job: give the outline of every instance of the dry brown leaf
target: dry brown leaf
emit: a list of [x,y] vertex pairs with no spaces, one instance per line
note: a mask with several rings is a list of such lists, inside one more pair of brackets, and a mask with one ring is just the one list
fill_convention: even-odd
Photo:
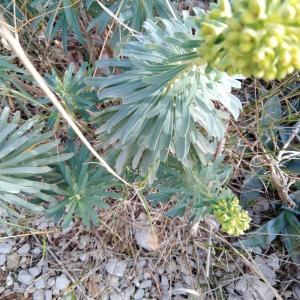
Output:
[[136,220],[135,224],[133,225],[134,235],[136,241],[139,247],[143,248],[148,251],[158,251],[159,247],[159,245],[155,227],[148,222],[145,214],[141,213]]

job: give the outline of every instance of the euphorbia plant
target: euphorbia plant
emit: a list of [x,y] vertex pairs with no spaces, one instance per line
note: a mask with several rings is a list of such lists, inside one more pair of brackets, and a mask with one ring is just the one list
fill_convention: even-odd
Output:
[[[225,123],[230,119],[230,114],[237,118],[241,108],[239,100],[231,93],[232,89],[240,87],[236,74],[247,76],[253,76],[267,80],[280,79],[300,68],[300,36],[299,32],[300,21],[295,18],[300,7],[297,1],[257,1],[235,0],[231,1],[221,0],[219,4],[215,4],[208,13],[195,9],[195,16],[191,17],[184,11],[182,20],[171,20],[159,19],[155,22],[145,22],[145,33],[128,42],[121,52],[121,59],[102,60],[97,63],[99,67],[117,68],[123,72],[104,78],[89,78],[88,83],[99,88],[98,95],[100,102],[106,102],[116,98],[123,100],[119,105],[103,109],[94,120],[102,125],[98,130],[104,150],[109,148],[116,156],[116,170],[121,173],[128,167],[139,170],[142,175],[148,177],[149,182],[153,182],[159,165],[171,156],[175,157],[186,168],[191,168],[196,160],[205,166],[213,160],[218,142],[222,140],[226,132]],[[225,231],[234,235],[239,235],[249,227],[250,217],[240,208],[237,197],[222,199],[214,204],[213,212]]]

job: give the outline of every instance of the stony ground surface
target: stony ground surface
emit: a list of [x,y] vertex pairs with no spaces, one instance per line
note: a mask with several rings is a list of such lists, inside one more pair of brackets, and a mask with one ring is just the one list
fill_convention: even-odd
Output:
[[[283,299],[296,300],[300,299],[300,269],[293,265],[291,269],[286,269],[287,264],[276,254],[267,255],[262,253],[254,257],[252,264],[257,267],[258,274],[245,265],[239,257],[223,259],[231,252],[215,252],[210,261],[212,267],[210,280],[205,278],[205,267],[207,256],[207,250],[197,237],[188,242],[179,240],[177,246],[172,248],[162,247],[157,251],[146,251],[133,244],[134,249],[132,253],[118,252],[114,244],[104,245],[103,236],[91,231],[83,231],[75,226],[62,232],[51,233],[51,228],[54,224],[48,223],[44,220],[39,220],[39,229],[47,230],[47,235],[12,236],[11,238],[0,238],[0,299],[6,300],[19,299],[49,300],[54,299],[101,299],[106,300],[155,299],[159,300],[176,299],[212,299],[273,300],[276,293]],[[188,229],[187,225],[182,232]],[[261,279],[267,279],[267,283]]]
[[[249,300],[273,300],[275,295],[276,299],[300,300],[300,268],[289,260],[279,240],[275,247],[271,246],[266,249],[255,248],[255,253],[243,252],[232,247],[232,240],[215,231],[209,237],[207,226],[199,227],[197,231],[192,230],[188,220],[179,218],[169,219],[164,215],[165,207],[153,208],[147,217],[141,204],[131,199],[120,205],[116,203],[110,211],[98,211],[101,224],[98,228],[88,230],[78,221],[72,222],[68,228],[62,229],[43,217],[24,220],[24,225],[15,225],[16,230],[9,232],[0,229],[0,300],[43,300],[60,299],[107,300],[154,299],[158,300],[181,299],[206,300],[210,299]],[[259,225],[260,220],[254,218]],[[206,277],[208,270],[210,277]]]

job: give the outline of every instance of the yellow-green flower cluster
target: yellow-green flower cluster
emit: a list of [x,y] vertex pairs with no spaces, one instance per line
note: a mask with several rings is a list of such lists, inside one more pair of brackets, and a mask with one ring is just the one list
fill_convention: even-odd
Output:
[[252,76],[266,80],[281,79],[296,70],[300,70],[300,0],[231,0],[222,0],[205,17],[201,30],[203,41],[203,46],[199,48],[200,54],[205,61],[217,68],[227,72],[231,75],[236,74],[241,74],[247,76]]
[[217,220],[220,224],[223,231],[233,236],[237,236],[242,235],[245,231],[249,229],[249,224],[251,219],[248,215],[247,211],[243,210],[239,204],[239,199],[236,197],[229,199],[220,199],[213,207],[213,213]]

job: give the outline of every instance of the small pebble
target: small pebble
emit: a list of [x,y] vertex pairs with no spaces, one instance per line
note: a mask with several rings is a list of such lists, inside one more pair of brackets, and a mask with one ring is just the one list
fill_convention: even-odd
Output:
[[169,282],[167,277],[163,275],[161,277],[161,286],[164,287],[169,287]]
[[125,261],[120,261],[116,259],[112,259],[105,265],[105,269],[107,272],[108,273],[115,276],[121,277],[124,275],[127,264]]
[[156,269],[156,272],[161,275],[162,274],[163,274],[165,270],[162,266],[158,266]]
[[31,251],[34,256],[39,256],[37,255],[41,254],[42,251],[41,250],[39,247],[36,247]]
[[11,275],[9,274],[6,279],[6,287],[9,287],[13,285],[14,281]]
[[18,275],[17,278],[17,280],[21,283],[26,284],[24,285],[29,285],[33,280],[34,279],[32,275],[28,272],[24,270],[21,270]]
[[144,290],[142,289],[138,289],[134,295],[134,299],[137,300],[143,299],[144,295]]
[[43,289],[39,289],[39,290],[34,291],[33,296],[33,300],[44,300],[45,298],[45,291]]
[[28,264],[27,259],[26,257],[21,257],[20,262],[20,266],[23,268],[27,267]]
[[129,298],[134,294],[135,290],[136,289],[132,286],[130,287],[129,287],[124,290],[124,295],[126,299],[126,297]]
[[88,255],[84,253],[85,254],[80,255],[79,258],[82,262],[86,261],[88,259]]
[[191,276],[187,275],[183,275],[182,277],[185,283],[190,286],[193,286],[193,278]]
[[42,289],[46,287],[46,282],[44,278],[41,277],[37,279],[34,284],[36,289]]
[[17,251],[18,254],[22,256],[24,256],[28,255],[28,254],[30,250],[30,246],[27,242],[26,244],[23,244]]
[[10,253],[11,249],[12,249],[12,245],[10,243],[2,242],[4,243],[0,243],[0,253],[2,254],[6,254]]
[[0,254],[0,266],[4,265],[5,264],[7,259],[5,254]]
[[45,293],[45,300],[52,300],[52,291],[50,290],[46,290]]
[[115,276],[110,276],[108,280],[109,284],[116,288],[118,288],[120,284],[120,280],[119,277]]
[[20,258],[18,254],[17,253],[13,253],[13,254],[7,256],[7,266],[8,270],[13,270],[18,268],[19,266]]
[[52,288],[55,284],[55,278],[51,277],[50,277],[47,282],[47,287]]
[[138,269],[141,269],[145,267],[146,263],[147,263],[145,259],[143,259],[139,260],[136,264],[136,268]]
[[144,272],[143,278],[146,279],[150,279],[152,276],[150,272]]
[[152,284],[152,280],[144,280],[140,283],[139,288],[145,289],[150,288],[151,288]]
[[135,278],[134,281],[134,285],[137,287],[141,286],[140,285],[140,280],[137,278]]
[[40,268],[36,266],[32,267],[28,269],[29,272],[32,276],[37,277],[41,272],[41,268]]
[[111,294],[110,296],[110,300],[124,300],[124,295],[118,294]]
[[56,279],[55,284],[55,288],[60,291],[60,290],[64,290],[65,289],[69,286],[70,282],[70,280],[65,276],[67,275],[63,274],[59,276]]

